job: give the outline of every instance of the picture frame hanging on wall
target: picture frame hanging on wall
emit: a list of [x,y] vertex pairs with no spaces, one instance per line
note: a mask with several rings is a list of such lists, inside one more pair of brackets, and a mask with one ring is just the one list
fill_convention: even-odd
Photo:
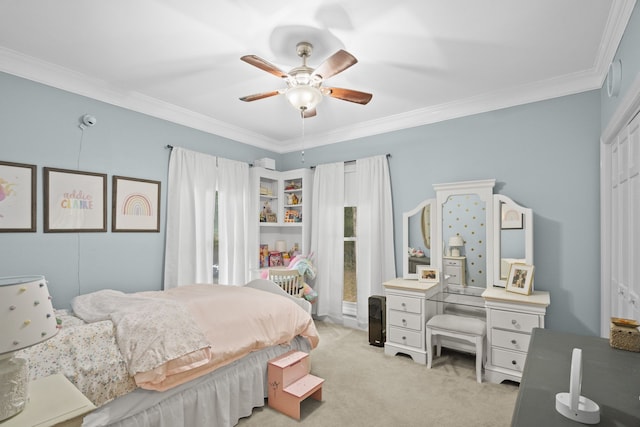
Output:
[[44,167],[44,233],[61,232],[107,232],[106,206],[107,174]]
[[119,176],[112,176],[112,232],[160,232],[160,210],[161,182],[159,181]]
[[526,295],[531,295],[533,286],[534,266],[533,265],[521,263],[512,263],[506,285],[506,291]]
[[36,232],[36,193],[37,167],[34,165],[0,161],[0,232]]
[[504,204],[501,204],[501,229],[523,229],[523,213],[515,209],[506,207]]

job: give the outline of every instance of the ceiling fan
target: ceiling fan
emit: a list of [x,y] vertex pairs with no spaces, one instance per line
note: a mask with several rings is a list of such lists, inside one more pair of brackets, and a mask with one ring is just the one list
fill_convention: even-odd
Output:
[[296,47],[298,56],[302,58],[302,65],[294,68],[286,73],[274,65],[255,55],[246,55],[240,58],[246,62],[285,80],[288,88],[245,96],[239,99],[243,101],[250,102],[281,94],[285,95],[290,103],[300,112],[303,118],[316,117],[316,105],[321,102],[323,96],[329,96],[338,99],[365,105],[371,100],[372,94],[349,89],[322,86],[324,81],[357,63],[357,59],[349,53],[342,49],[333,54],[314,70],[307,65],[307,58],[311,55],[313,47],[310,42],[299,42]]

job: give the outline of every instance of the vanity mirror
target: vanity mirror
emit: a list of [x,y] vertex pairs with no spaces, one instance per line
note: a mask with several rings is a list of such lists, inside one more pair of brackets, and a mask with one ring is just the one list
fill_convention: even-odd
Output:
[[533,265],[533,214],[531,209],[521,206],[505,195],[494,195],[494,275],[493,282],[494,286],[505,287],[511,264],[517,262]]
[[471,286],[484,288],[492,285],[494,267],[493,258],[494,252],[493,241],[494,237],[493,228],[494,224],[493,209],[493,188],[496,180],[471,181],[442,184],[434,184],[436,195],[436,233],[431,252],[432,264],[440,267],[443,275],[449,277],[449,285]]
[[418,265],[431,265],[432,238],[434,234],[434,223],[433,219],[435,203],[435,199],[429,199],[422,202],[412,210],[403,213],[403,279],[418,279],[416,269]]

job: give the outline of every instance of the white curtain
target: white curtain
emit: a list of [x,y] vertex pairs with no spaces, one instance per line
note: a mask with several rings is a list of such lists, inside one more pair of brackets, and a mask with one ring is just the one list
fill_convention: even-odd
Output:
[[248,244],[249,205],[250,201],[249,167],[247,163],[218,158],[218,208],[219,220],[218,224],[220,268],[219,275],[219,284],[242,285],[247,282],[249,261]]
[[342,323],[342,310],[344,271],[344,162],[332,164],[320,165],[315,168],[312,197],[312,214],[311,249],[314,254],[317,273],[315,288],[318,294],[317,307],[317,316],[328,316],[331,320]]
[[372,295],[383,295],[382,283],[396,277],[393,232],[393,216],[390,177],[387,157],[382,155],[356,161],[356,176],[358,193],[356,230],[357,242],[356,252],[357,274],[357,320],[360,325],[366,325],[368,321],[368,297]]
[[175,146],[171,152],[168,177],[164,289],[195,283],[212,283],[215,194],[216,190],[216,157],[183,149]]

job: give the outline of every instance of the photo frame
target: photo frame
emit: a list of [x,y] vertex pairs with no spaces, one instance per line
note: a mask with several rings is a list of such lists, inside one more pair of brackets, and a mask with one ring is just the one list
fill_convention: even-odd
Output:
[[533,285],[534,267],[533,265],[521,263],[513,263],[511,266],[506,285],[506,291],[527,295],[531,294]]
[[417,277],[419,282],[432,283],[437,283],[439,280],[439,273],[438,269],[433,267],[429,265],[417,265],[416,268]]
[[107,232],[106,217],[106,202],[107,174],[44,167],[44,232]]
[[0,161],[0,232],[36,232],[36,189],[37,167],[33,165]]
[[515,209],[506,207],[503,203],[501,209],[501,229],[523,229],[523,213]]
[[158,181],[120,176],[112,176],[112,232],[160,232],[160,209],[161,183]]

